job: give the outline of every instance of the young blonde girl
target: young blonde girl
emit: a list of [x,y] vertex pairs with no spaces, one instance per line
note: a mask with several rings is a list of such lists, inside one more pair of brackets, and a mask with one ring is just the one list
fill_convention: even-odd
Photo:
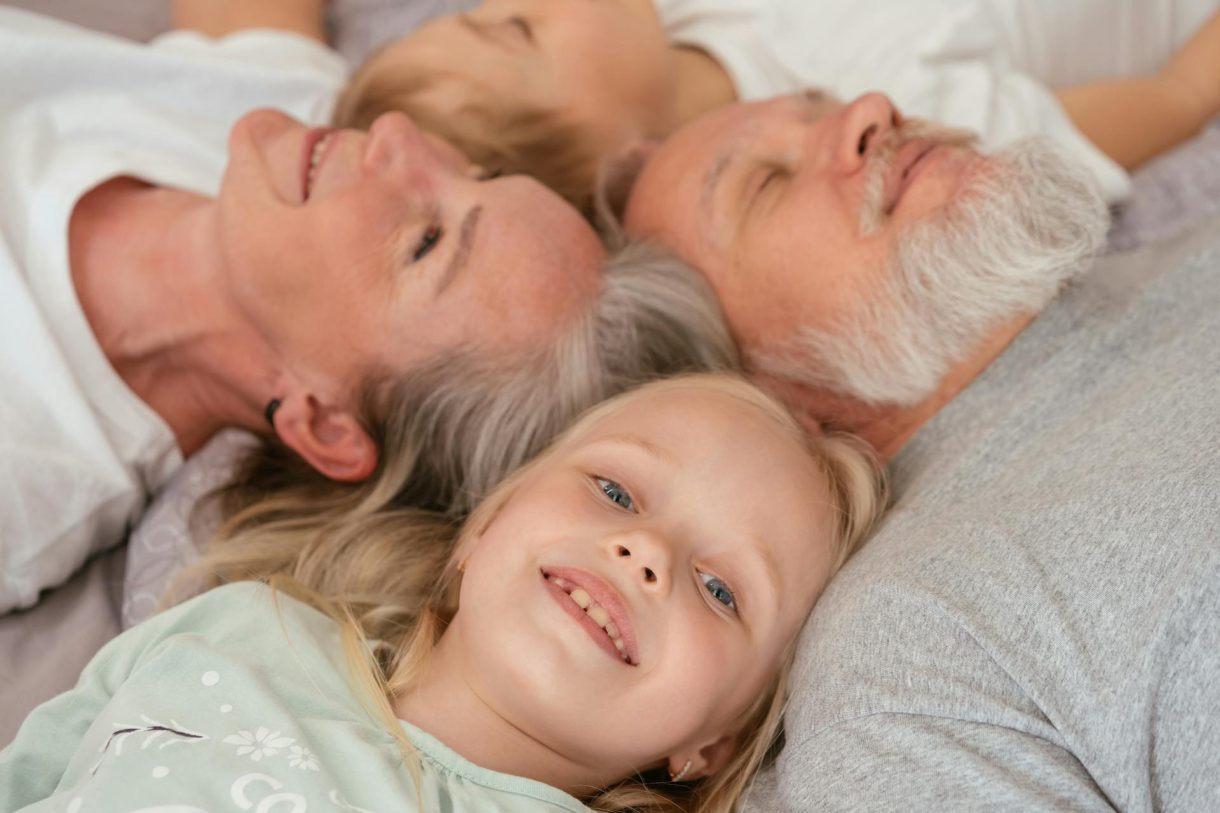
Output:
[[[776,738],[796,632],[825,583],[871,527],[884,501],[876,466],[857,441],[838,435],[807,438],[779,404],[736,378],[703,375],[649,385],[602,405],[493,492],[458,533],[442,519],[418,512],[388,517],[358,544],[325,552],[326,563],[293,579],[225,586],[167,612],[113,642],[88,668],[78,688],[35,711],[0,760],[0,808],[33,810],[152,805],[270,811],[422,809],[730,811]],[[442,575],[410,565],[421,555],[433,555]]]

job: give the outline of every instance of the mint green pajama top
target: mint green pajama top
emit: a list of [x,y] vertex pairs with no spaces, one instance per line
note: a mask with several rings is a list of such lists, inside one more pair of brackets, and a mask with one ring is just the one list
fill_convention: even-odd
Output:
[[543,813],[589,810],[575,798],[546,784],[477,767],[416,727],[401,723],[422,757],[422,786],[417,790],[392,735],[366,711],[350,685],[338,625],[323,614],[262,584],[240,583],[215,589],[138,625],[109,643],[87,666],[76,688],[40,706],[27,718],[14,741],[0,753],[0,811],[199,813],[206,811],[381,813],[393,811]]

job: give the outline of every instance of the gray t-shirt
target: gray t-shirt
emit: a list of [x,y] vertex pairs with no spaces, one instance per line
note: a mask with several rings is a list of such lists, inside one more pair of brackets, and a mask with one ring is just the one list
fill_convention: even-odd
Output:
[[1220,406],[1220,221],[1169,248],[1110,258],[1064,293],[973,384],[918,433],[893,464],[895,504],[878,534],[831,584],[804,633],[797,661],[794,696],[786,717],[787,743],[774,770],[762,775],[747,810],[1220,810]]

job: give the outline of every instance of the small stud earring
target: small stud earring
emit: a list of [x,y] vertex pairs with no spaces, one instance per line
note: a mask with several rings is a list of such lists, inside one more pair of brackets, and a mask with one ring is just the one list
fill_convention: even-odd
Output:
[[274,417],[281,405],[281,400],[277,398],[272,398],[267,404],[264,410],[264,416],[267,422],[273,429],[275,428]]
[[670,781],[675,783],[681,781],[689,771],[692,765],[692,760],[688,759],[680,770],[676,774],[670,771]]

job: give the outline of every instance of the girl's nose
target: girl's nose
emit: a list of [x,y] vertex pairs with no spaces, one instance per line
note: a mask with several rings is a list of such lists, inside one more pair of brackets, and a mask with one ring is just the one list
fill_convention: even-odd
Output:
[[606,540],[606,551],[622,567],[627,569],[630,579],[639,587],[650,593],[666,594],[670,590],[672,574],[672,558],[668,543],[657,533],[650,530],[636,530],[628,533],[616,534]]

